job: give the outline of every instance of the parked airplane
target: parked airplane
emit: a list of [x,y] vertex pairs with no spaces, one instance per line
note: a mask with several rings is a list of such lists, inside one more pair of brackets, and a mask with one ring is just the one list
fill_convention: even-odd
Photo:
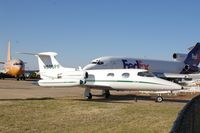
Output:
[[95,59],[89,64],[82,69],[86,70],[107,69],[136,69],[134,68],[144,69],[148,70],[153,73],[160,78],[169,79],[173,80],[174,79],[178,79],[187,78],[187,75],[184,75],[189,73],[198,72],[199,70],[198,66],[200,61],[200,43],[197,43],[191,50],[188,54],[179,54],[177,53],[173,54],[173,58],[177,60],[175,61],[167,61],[161,60],[143,59],[136,58],[118,57],[111,57],[113,56],[107,57],[102,57]]
[[[138,69],[119,69],[91,70],[77,70],[74,68],[65,68],[61,66],[55,58],[57,54],[53,52],[42,52],[44,53],[33,54],[31,55],[36,55],[37,59],[38,57],[39,70],[41,78],[42,79],[37,82],[41,86],[78,86],[80,85],[85,87],[85,91],[84,94],[85,98],[90,99],[92,98],[91,89],[97,89],[104,90],[106,99],[110,95],[109,90],[113,90],[122,91],[126,90],[139,91],[173,91],[182,89],[183,88],[179,85],[172,82],[161,79],[156,77],[152,74],[147,71],[148,70]],[[161,96],[158,96],[155,101],[162,102],[163,98]],[[26,54],[30,54],[28,53],[23,53]]]
[[7,62],[0,62],[0,64],[4,64],[4,69],[0,71],[1,76],[0,78],[4,78],[6,74],[7,75],[12,76],[17,78],[17,80],[21,79],[25,80],[24,73],[25,66],[23,61],[19,59],[11,59],[11,41],[9,41],[8,44]]

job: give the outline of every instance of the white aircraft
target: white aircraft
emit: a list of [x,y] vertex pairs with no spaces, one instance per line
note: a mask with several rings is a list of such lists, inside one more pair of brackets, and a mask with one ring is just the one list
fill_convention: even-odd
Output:
[[[74,68],[65,68],[61,66],[55,58],[57,54],[53,52],[42,52],[44,53],[33,54],[31,55],[35,55],[38,59],[39,69],[41,80],[37,81],[40,86],[65,86],[67,87],[78,86],[80,85],[85,87],[85,91],[84,94],[85,98],[90,99],[92,98],[91,89],[99,89],[105,91],[104,95],[106,98],[110,96],[109,90],[113,90],[122,91],[126,90],[139,91],[173,91],[182,89],[183,88],[179,85],[156,77],[154,75],[150,73],[146,70],[140,69],[116,69],[94,70],[77,70]],[[156,99],[156,101],[161,102],[162,102],[163,98],[159,95]],[[28,53],[23,53],[26,54],[30,54]]]
[[87,70],[106,69],[136,69],[134,68],[140,69],[144,69],[148,70],[153,73],[157,76],[161,78],[172,80],[176,79],[180,79],[187,78],[188,75],[185,75],[194,72],[198,72],[199,70],[198,66],[200,61],[200,43],[197,43],[191,50],[188,54],[179,54],[177,53],[173,54],[173,58],[177,61],[167,61],[161,60],[143,59],[136,58],[118,57],[112,57],[114,56],[106,57],[102,57],[95,59],[89,64],[82,69]]

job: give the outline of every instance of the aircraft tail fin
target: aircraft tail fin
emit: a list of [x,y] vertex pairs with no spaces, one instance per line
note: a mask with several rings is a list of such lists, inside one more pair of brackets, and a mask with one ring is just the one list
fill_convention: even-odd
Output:
[[80,85],[85,83],[85,78],[87,77],[87,73],[84,71],[78,71],[74,68],[66,68],[62,67],[55,57],[58,54],[54,52],[43,52],[41,53],[36,53],[38,54],[32,53],[21,53],[19,54],[24,54],[35,55],[38,59],[39,68],[40,78],[43,80],[39,80],[38,83],[41,86],[75,86]]
[[62,69],[62,67],[55,58],[55,57],[57,54],[58,53],[50,52],[43,52],[45,53],[40,53],[35,56],[38,58],[38,61],[40,73],[44,73],[43,72],[51,70],[52,71],[59,71],[57,70]]
[[198,42],[191,50],[188,54],[186,59],[185,59],[184,63],[191,66],[198,66],[200,62],[200,42]]
[[11,41],[9,39],[8,43],[8,47],[7,56],[7,61],[10,62],[11,58]]
[[44,53],[40,53],[36,54],[36,56],[38,59],[38,61],[40,73],[41,78],[45,79],[43,78],[47,77],[48,79],[47,75],[52,74],[52,75],[57,74],[60,72],[61,72],[65,69],[65,71],[75,71],[75,68],[64,68],[62,67],[55,57],[58,54],[54,52],[42,52]]
[[43,79],[50,79],[57,78],[57,75],[63,71],[75,71],[75,68],[66,68],[62,67],[62,65],[57,61],[58,60],[54,57],[58,54],[54,52],[44,52],[40,53],[19,53],[22,54],[35,55],[37,57],[38,61],[40,76]]
[[192,48],[191,49],[191,50],[188,54],[185,60],[184,61],[185,65],[186,65],[184,69],[185,71],[186,69],[187,73],[196,72],[199,70],[198,67],[198,66],[200,62],[200,42],[196,42],[198,43]]

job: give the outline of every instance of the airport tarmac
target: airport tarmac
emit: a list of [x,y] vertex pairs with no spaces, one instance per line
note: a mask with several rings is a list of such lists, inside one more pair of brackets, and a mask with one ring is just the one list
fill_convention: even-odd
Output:
[[[42,98],[62,98],[64,97],[68,99],[72,98],[73,99],[84,99],[83,95],[84,93],[84,88],[80,87],[43,87],[36,85],[36,81],[17,81],[13,79],[8,79],[4,80],[0,80],[0,99],[23,99]],[[151,95],[143,94],[138,94],[136,92],[130,91],[111,91],[111,96],[110,100],[117,101],[121,100],[124,101],[134,101],[135,99],[134,95],[135,96],[137,95],[138,99],[147,100],[154,100],[156,94],[149,96]],[[193,98],[195,96],[199,94],[199,93],[192,94],[188,93],[190,94],[180,94],[176,96],[172,95],[174,96],[168,95],[164,96],[165,101],[186,102]],[[96,90],[92,90],[93,96],[94,94],[93,99],[105,99],[102,97],[100,97],[101,91]]]
[[66,88],[64,87],[61,88],[57,87],[42,87],[35,84],[34,85],[35,81],[17,81],[13,79],[8,79],[4,80],[0,80],[0,99],[19,99],[38,98],[55,98],[67,96],[78,97],[82,96],[83,94],[84,89],[79,87]]

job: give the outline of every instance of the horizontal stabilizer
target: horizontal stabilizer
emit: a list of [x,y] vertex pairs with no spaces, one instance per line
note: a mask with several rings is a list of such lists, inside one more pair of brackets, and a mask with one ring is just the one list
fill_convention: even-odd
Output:
[[182,79],[189,78],[188,75],[189,74],[182,74],[168,73],[154,73],[157,77],[167,79]]
[[47,52],[35,53],[21,52],[16,52],[19,54],[33,55],[38,56],[56,56],[58,54],[55,52]]

